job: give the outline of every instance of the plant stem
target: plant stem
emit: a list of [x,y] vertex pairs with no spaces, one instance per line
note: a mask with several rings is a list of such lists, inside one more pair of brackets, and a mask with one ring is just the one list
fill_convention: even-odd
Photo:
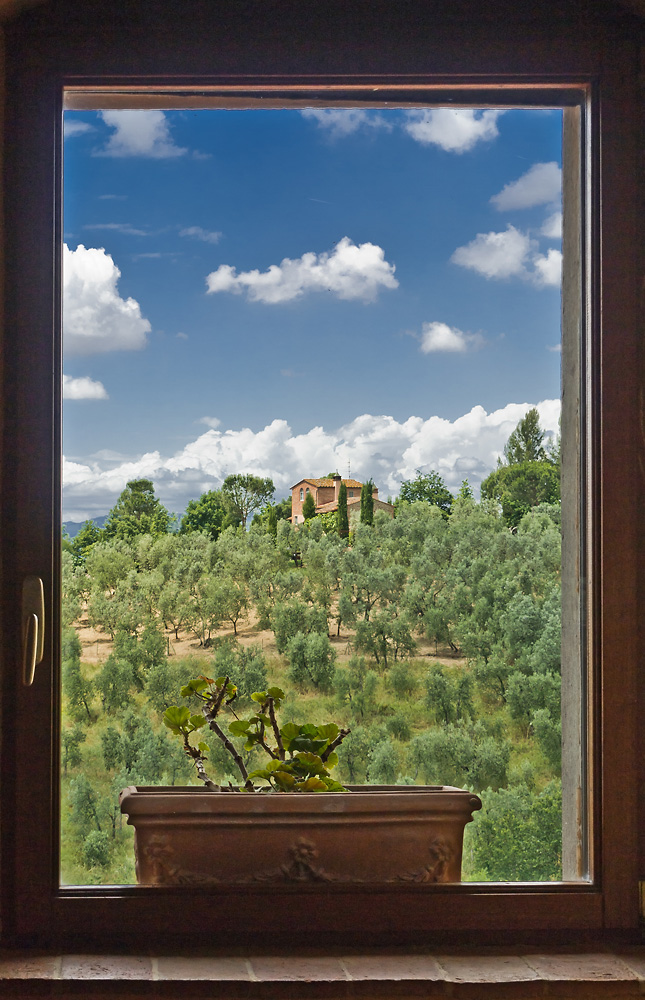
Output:
[[277,722],[275,714],[274,700],[272,696],[267,699],[266,706],[271,722],[278,750],[279,759],[283,761],[285,760],[286,754],[282,741],[280,731]]

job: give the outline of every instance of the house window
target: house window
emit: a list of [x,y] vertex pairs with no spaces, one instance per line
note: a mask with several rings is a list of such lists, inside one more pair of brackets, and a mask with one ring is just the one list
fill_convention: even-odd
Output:
[[302,488],[301,488],[299,492],[300,494],[300,500],[303,501],[304,499],[304,492]]
[[[530,39],[504,38],[478,24],[466,65],[462,41],[449,27],[436,34],[426,11],[413,41],[388,50],[387,65],[400,73],[420,74],[433,54],[438,78],[416,76],[407,86],[436,86],[446,78],[469,85],[467,103],[522,104],[521,97],[543,106],[565,104],[580,126],[570,130],[571,185],[580,187],[581,223],[569,232],[571,257],[581,264],[564,278],[565,315],[587,332],[576,341],[586,347],[575,383],[588,388],[578,482],[589,510],[572,510],[572,519],[588,524],[579,560],[594,616],[592,628],[573,614],[573,643],[582,647],[590,669],[578,678],[579,705],[592,701],[591,728],[580,730],[586,752],[572,801],[581,801],[588,786],[594,788],[588,851],[595,865],[591,884],[556,887],[450,887],[425,894],[405,886],[383,893],[343,892],[342,908],[327,887],[319,888],[313,917],[310,897],[271,890],[271,905],[297,928],[306,907],[309,927],[348,937],[368,919],[376,937],[386,940],[392,921],[420,937],[436,929],[501,930],[509,928],[634,928],[637,923],[636,776],[637,570],[642,554],[634,505],[629,502],[638,468],[638,347],[637,276],[640,262],[633,206],[639,202],[635,120],[632,37],[627,29],[612,28],[611,44],[601,25],[588,29],[581,46],[578,26],[562,25],[558,46],[552,46],[553,26],[535,28]],[[3,813],[25,821],[3,845],[7,933],[45,937],[53,926],[73,940],[96,926],[104,944],[124,933],[147,938],[160,932],[176,902],[157,892],[58,889],[52,873],[57,871],[56,819],[58,806],[51,779],[52,743],[33,734],[56,731],[58,704],[50,666],[59,660],[55,629],[47,634],[45,659],[30,690],[17,681],[20,658],[19,595],[24,575],[44,578],[49,621],[58,604],[57,581],[42,555],[56,550],[59,519],[58,474],[52,450],[51,414],[57,412],[50,372],[60,369],[51,336],[58,264],[52,250],[58,215],[47,199],[56,186],[52,172],[58,155],[57,114],[64,80],[130,80],[131,66],[106,38],[105,48],[84,49],[82,24],[72,39],[65,39],[63,24],[48,26],[60,32],[60,46],[32,31],[27,18],[9,38],[9,141],[7,223],[13,250],[7,265],[6,421],[4,479],[8,486],[3,544],[6,673],[5,694]],[[182,26],[179,34],[157,35],[149,66],[156,68],[152,88],[168,72],[177,77],[212,71],[215,32],[191,34],[193,26]],[[239,74],[254,72],[256,54],[267,46],[272,70],[281,68],[271,40],[255,38],[253,25],[238,26],[241,33],[251,32],[251,44],[227,49],[225,65]],[[338,99],[373,101],[376,87],[384,100],[401,100],[400,83],[372,70],[368,89],[362,76]],[[246,892],[242,929],[249,936],[265,926],[266,891]],[[186,890],[194,925],[209,930],[218,895]],[[292,99],[303,67],[296,57],[279,100]],[[375,54],[386,50],[376,42],[383,27],[372,22],[361,43]],[[306,46],[308,69],[328,66],[314,43]],[[289,24],[290,30],[328,38],[310,24]],[[127,53],[136,36],[125,27],[118,40]],[[144,100],[165,107],[169,98],[149,90]],[[276,82],[256,78],[255,87],[269,93]],[[340,52],[338,65],[346,74],[356,69]],[[324,78],[325,100],[339,82]],[[41,61],[50,71],[28,75]],[[619,789],[627,806],[620,814]],[[479,92],[473,98],[473,71]],[[574,166],[585,155],[584,170]]]

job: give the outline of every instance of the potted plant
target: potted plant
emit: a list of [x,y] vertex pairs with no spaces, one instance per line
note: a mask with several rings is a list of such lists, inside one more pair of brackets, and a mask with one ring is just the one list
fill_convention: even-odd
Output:
[[[183,741],[185,753],[191,758],[204,787],[128,787],[120,795],[121,808],[135,828],[136,871],[140,885],[213,885],[321,882],[385,884],[454,882],[460,880],[464,828],[482,801],[469,791],[443,786],[343,786],[330,775],[338,760],[336,750],[349,732],[332,723],[321,726],[290,723],[280,726],[277,714],[285,694],[276,686],[252,695],[258,710],[242,719],[233,710],[238,690],[228,677],[198,677],[181,689],[182,697],[199,700],[201,711],[192,714],[188,707],[171,706],[164,715],[164,724]],[[206,727],[222,742],[241,774],[241,786],[222,788],[206,772],[209,747],[199,736]],[[264,767],[249,772],[231,737],[243,737],[245,750],[261,747],[268,759]],[[228,711],[234,717],[228,724],[222,720]]]

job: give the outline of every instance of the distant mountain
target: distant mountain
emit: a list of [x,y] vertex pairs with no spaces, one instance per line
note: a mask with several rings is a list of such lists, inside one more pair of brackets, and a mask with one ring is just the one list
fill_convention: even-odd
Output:
[[[63,528],[66,529],[69,538],[72,539],[76,536],[85,522],[65,521],[67,522],[63,522]],[[108,514],[90,519],[99,529],[103,528],[107,520]]]

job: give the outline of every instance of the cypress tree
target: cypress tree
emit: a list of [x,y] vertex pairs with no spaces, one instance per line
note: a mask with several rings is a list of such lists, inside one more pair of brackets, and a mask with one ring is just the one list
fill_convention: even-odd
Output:
[[372,525],[374,514],[373,491],[374,485],[371,479],[362,485],[361,496],[360,519],[361,523]]
[[337,516],[337,527],[338,533],[341,538],[347,538],[349,535],[349,523],[347,505],[347,489],[345,483],[341,482],[339,493]]
[[315,516],[316,509],[313,494],[308,491],[302,508],[302,513],[305,520],[308,520]]

